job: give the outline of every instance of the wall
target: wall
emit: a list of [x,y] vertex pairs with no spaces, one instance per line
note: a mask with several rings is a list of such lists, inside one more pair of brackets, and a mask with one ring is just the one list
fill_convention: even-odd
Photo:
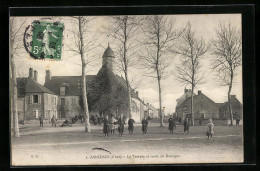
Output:
[[[211,119],[209,118],[215,119],[219,119],[219,108],[217,104],[209,99],[204,95],[198,95],[198,96],[194,101],[194,115],[195,119],[200,119],[201,117],[201,113],[204,113],[204,118],[207,119]],[[189,113],[191,113],[190,110],[189,111],[188,109]],[[190,107],[189,109],[191,109]]]
[[[58,114],[57,108],[58,100],[58,96],[56,95],[45,93],[44,94],[44,114],[45,118],[46,118],[50,120],[51,120],[52,116],[56,114],[56,113]],[[53,99],[55,96],[56,100],[56,105]],[[56,118],[58,116],[57,114]]]
[[[26,117],[24,118],[28,120],[32,119],[36,119],[35,116],[34,110],[38,110],[38,116],[39,116],[43,115],[44,117],[44,104],[43,106],[44,99],[43,101],[44,96],[43,93],[27,93],[25,97],[26,108],[24,109],[26,109],[25,114],[26,112]],[[30,103],[30,95],[41,95],[41,103],[33,104],[35,103]]]
[[[79,104],[79,97],[77,96],[60,96],[58,102],[59,100],[58,105],[58,117],[60,118],[62,117],[62,113],[64,113],[64,116],[67,118],[71,118],[75,116],[76,115],[82,114],[81,113],[81,108]],[[65,98],[65,106],[62,107],[61,102],[61,98]],[[72,104],[72,99],[74,98],[75,100],[75,104]]]
[[[239,101],[235,100],[232,104],[233,119],[234,117],[236,120],[237,116],[241,119],[243,119],[243,108]],[[223,119],[230,119],[229,110],[228,104],[223,105],[225,106],[220,107],[219,111],[220,115],[220,118]]]
[[144,108],[143,104],[140,100],[133,98],[132,99],[132,112],[131,110],[132,114],[132,117],[135,121],[136,123],[140,123],[144,113]]
[[[219,109],[218,105],[214,102],[212,101],[204,95],[202,94],[195,96],[194,98],[193,107],[194,117],[195,119],[199,119],[201,118],[201,114],[204,113],[204,119],[208,119],[210,118],[215,119],[219,119]],[[186,102],[177,108],[176,109],[177,116],[182,118],[183,120],[186,116],[186,114],[190,114],[191,112],[191,99],[188,99]]]
[[17,100],[17,107],[18,117],[19,121],[23,121],[24,120],[25,108],[25,103],[24,102],[25,98],[18,97]]

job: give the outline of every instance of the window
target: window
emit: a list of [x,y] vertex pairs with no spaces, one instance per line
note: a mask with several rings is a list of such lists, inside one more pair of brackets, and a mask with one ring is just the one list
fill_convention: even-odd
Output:
[[65,105],[65,98],[61,98],[61,105]]
[[72,98],[72,105],[77,104],[75,102],[75,98]]
[[60,95],[63,95],[64,97],[65,93],[65,87],[60,87]]
[[30,103],[32,104],[36,104],[41,103],[41,95],[30,95],[29,98]]
[[33,103],[38,103],[38,95],[33,95]]
[[57,98],[56,97],[52,97],[52,103],[53,105],[57,105]]

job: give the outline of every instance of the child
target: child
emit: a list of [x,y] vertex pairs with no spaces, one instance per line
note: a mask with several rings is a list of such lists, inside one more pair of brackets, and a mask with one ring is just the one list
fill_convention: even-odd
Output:
[[114,117],[113,115],[110,121],[111,134],[114,134],[115,129],[116,119]]
[[211,118],[210,120],[209,118],[209,123],[207,125],[207,131],[206,135],[208,136],[208,139],[211,139],[214,133],[214,125]]

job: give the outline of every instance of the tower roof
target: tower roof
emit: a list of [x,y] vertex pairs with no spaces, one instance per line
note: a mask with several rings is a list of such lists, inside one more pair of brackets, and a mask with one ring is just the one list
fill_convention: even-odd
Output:
[[109,57],[115,58],[113,50],[110,48],[109,43],[108,46],[104,53],[102,58]]

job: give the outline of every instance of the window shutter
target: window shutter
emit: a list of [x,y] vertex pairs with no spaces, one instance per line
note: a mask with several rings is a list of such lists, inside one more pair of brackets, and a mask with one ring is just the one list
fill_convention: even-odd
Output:
[[41,95],[38,95],[38,103],[41,103]]
[[33,95],[30,95],[29,98],[29,103],[31,103],[32,105],[33,101]]

